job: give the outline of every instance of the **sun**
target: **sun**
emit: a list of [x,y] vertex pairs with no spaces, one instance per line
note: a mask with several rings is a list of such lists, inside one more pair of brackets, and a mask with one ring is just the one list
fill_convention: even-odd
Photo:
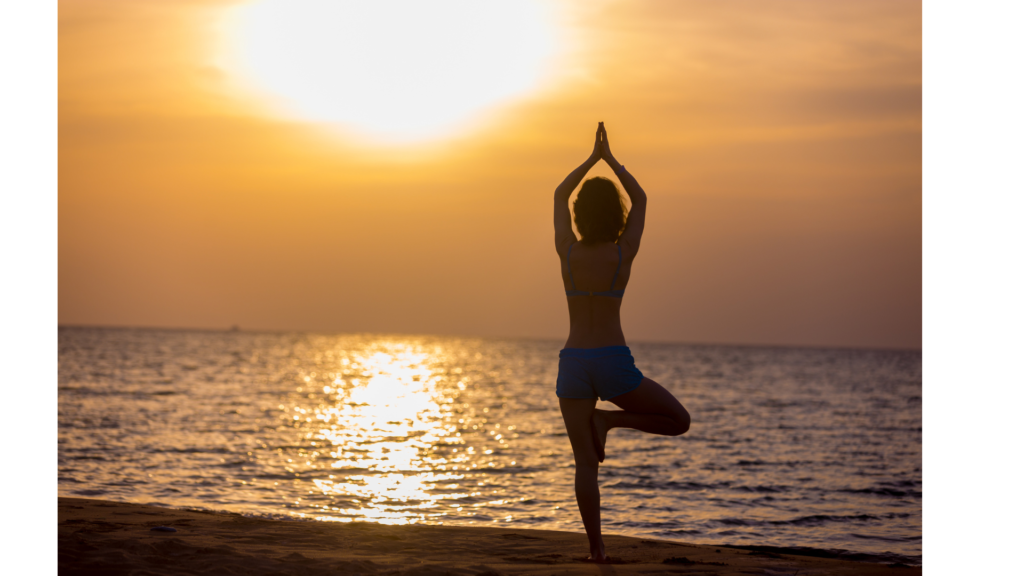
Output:
[[425,0],[258,0],[232,8],[228,17],[229,69],[271,104],[275,112],[289,117],[338,125],[345,130],[385,140],[412,141],[433,138],[463,130],[486,114],[540,87],[548,76],[556,45],[553,23],[548,8],[539,1]]

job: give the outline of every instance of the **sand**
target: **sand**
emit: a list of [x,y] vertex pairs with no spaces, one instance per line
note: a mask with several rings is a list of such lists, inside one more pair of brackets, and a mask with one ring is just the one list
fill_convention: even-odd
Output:
[[[634,574],[796,575],[920,575],[922,568],[780,553],[775,549],[743,549],[606,535],[606,549],[614,564],[598,565],[581,561],[587,554],[587,538],[581,533],[518,529],[509,527],[391,526],[360,522],[344,523],[258,519],[230,513],[191,511],[90,499],[58,498],[58,561],[60,574],[152,575],[163,574],[344,575],[475,575],[524,574],[551,575],[599,574],[607,576]],[[174,528],[175,532],[151,530],[160,526]]]

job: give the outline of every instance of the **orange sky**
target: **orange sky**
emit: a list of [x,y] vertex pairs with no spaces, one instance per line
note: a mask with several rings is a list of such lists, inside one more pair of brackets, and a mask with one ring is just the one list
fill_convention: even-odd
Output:
[[485,121],[453,136],[396,147],[375,144],[301,120],[275,116],[238,92],[236,76],[216,63],[219,15],[238,1],[79,1],[59,3],[59,322],[69,324],[266,329],[549,337],[565,337],[568,319],[553,241],[550,207],[554,187],[587,156],[597,120],[608,126],[612,149],[646,189],[650,203],[646,236],[622,308],[627,340],[920,348],[921,342],[921,7],[919,2],[714,1],[694,2],[561,2],[556,23],[564,48],[552,80],[537,90],[494,109]]

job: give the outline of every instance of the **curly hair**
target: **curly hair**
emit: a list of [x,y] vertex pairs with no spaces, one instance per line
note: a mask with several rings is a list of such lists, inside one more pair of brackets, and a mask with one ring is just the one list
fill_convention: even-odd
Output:
[[573,204],[574,221],[584,243],[594,243],[608,241],[613,242],[617,241],[625,226],[627,212],[618,189],[614,182],[604,177],[595,177],[585,181]]

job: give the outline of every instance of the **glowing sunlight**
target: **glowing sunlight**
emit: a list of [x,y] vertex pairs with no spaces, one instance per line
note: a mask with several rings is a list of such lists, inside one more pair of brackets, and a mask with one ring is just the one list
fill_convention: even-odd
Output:
[[[354,515],[363,515],[382,523],[402,524],[429,516],[442,516],[437,500],[459,499],[467,494],[432,494],[438,483],[462,478],[458,473],[430,471],[434,468],[445,469],[446,457],[422,459],[421,452],[429,452],[450,433],[444,427],[439,401],[445,401],[436,389],[438,378],[426,364],[428,356],[397,344],[388,352],[377,352],[357,359],[346,366],[361,376],[347,383],[339,377],[332,386],[324,386],[325,393],[336,395],[337,403],[318,406],[315,419],[324,422],[316,438],[326,441],[330,447],[331,469],[339,474],[313,481],[318,489],[326,496],[343,496],[353,507],[327,507],[333,512],[342,514],[342,520]],[[333,515],[322,519],[339,519]]]
[[464,128],[486,112],[540,86],[555,47],[554,29],[546,8],[539,2],[478,2],[470,0],[435,2],[400,0],[365,2],[330,0],[259,0],[233,8],[227,21],[228,65],[243,81],[275,103],[275,112],[292,117],[338,125],[344,130],[387,141],[415,141],[446,135]]

